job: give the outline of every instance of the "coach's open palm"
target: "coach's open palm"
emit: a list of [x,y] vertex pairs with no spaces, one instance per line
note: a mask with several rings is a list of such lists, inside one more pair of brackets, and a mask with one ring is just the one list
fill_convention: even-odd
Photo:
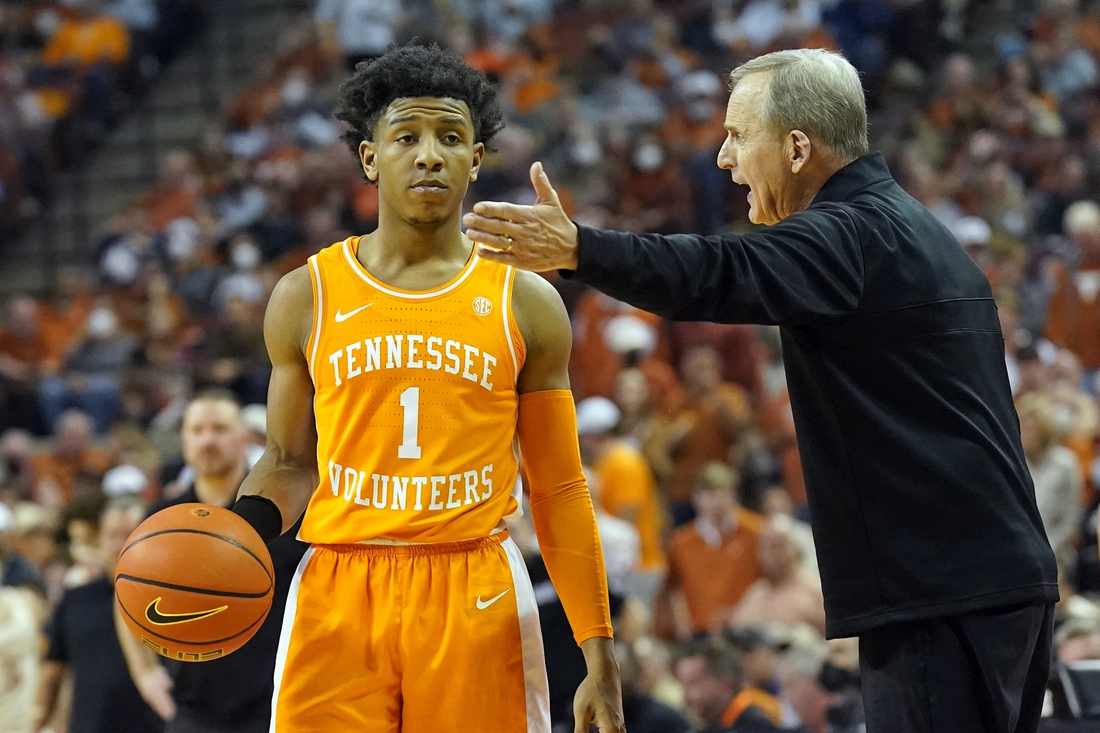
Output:
[[575,733],[588,733],[589,724],[594,723],[598,726],[600,733],[626,733],[622,708],[622,699],[618,665],[614,653],[614,647],[611,639],[597,637],[585,641],[581,645],[588,669],[588,674],[576,691],[574,702]]
[[564,210],[540,162],[535,162],[530,169],[531,181],[537,195],[536,203],[530,206],[496,202],[480,202],[463,219],[468,237],[479,244],[477,251],[480,257],[534,272],[545,272],[557,269],[577,269],[578,230]]

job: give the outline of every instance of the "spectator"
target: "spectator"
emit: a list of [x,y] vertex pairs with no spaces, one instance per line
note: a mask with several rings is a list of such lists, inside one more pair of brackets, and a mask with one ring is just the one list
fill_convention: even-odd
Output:
[[127,539],[144,518],[144,505],[135,497],[122,497],[111,500],[100,517],[99,553],[104,573],[97,579],[67,591],[54,612],[49,631],[49,646],[40,686],[36,731],[51,719],[58,702],[62,676],[70,670],[73,677],[72,707],[68,727],[69,733],[106,733],[124,730],[128,733],[149,733],[162,730],[163,726],[151,709],[143,702],[128,672],[115,631],[115,605],[113,583],[115,563]]
[[54,116],[59,118],[67,114],[71,105],[80,105],[88,137],[98,139],[104,134],[110,121],[111,112],[110,93],[114,80],[115,69],[128,59],[130,52],[130,38],[127,29],[117,18],[99,15],[99,0],[78,0],[69,6],[72,14],[63,20],[42,52],[42,60],[53,79],[50,85],[59,91],[62,101],[59,109],[55,109]]
[[629,522],[607,513],[599,502],[602,492],[602,482],[598,474],[589,467],[584,467],[584,473],[593,502],[602,549],[604,565],[609,589],[621,595],[626,594],[641,557],[638,530]]
[[39,392],[43,415],[49,425],[56,428],[62,414],[66,409],[75,408],[84,411],[92,418],[97,433],[104,434],[109,429],[118,411],[121,382],[126,368],[131,364],[138,346],[135,339],[121,330],[118,317],[113,309],[105,303],[101,303],[91,312],[86,322],[83,338],[65,360],[62,374],[48,378],[40,385]]
[[776,626],[768,624],[757,625],[726,629],[722,636],[741,653],[745,690],[750,693],[757,706],[768,713],[770,718],[786,722],[782,705],[778,697],[779,687],[777,674],[778,654],[789,644],[782,637],[782,633]]
[[694,729],[679,713],[656,700],[641,687],[642,673],[640,664],[631,647],[620,642],[616,647],[616,657],[619,664],[625,728],[632,733],[689,733]]
[[620,411],[611,401],[601,397],[589,397],[577,405],[578,430],[583,461],[591,467],[600,484],[599,506],[610,515],[627,521],[635,527],[641,543],[641,553],[633,587],[643,600],[649,600],[660,584],[664,569],[662,510],[652,474],[642,454],[626,443],[613,436],[620,419]]
[[793,647],[779,662],[779,671],[784,701],[789,704],[801,722],[799,733],[861,733],[865,730],[861,705],[858,694],[858,674],[830,662],[824,645],[804,644]]
[[[31,729],[34,703],[35,687],[39,669],[39,618],[42,612],[40,597],[27,588],[7,586],[4,576],[4,566],[0,565],[0,730],[4,733],[28,733]],[[0,504],[0,514],[8,509]],[[0,526],[5,521],[0,517]]]
[[731,462],[731,451],[742,436],[751,418],[750,405],[744,390],[721,381],[721,363],[714,347],[701,342],[686,350],[681,358],[680,366],[686,397],[686,405],[677,415],[670,429],[670,450],[673,466],[667,492],[674,525],[679,526],[692,519],[693,513],[691,491],[694,479],[701,467],[712,461]]
[[91,446],[92,424],[87,414],[74,410],[70,410],[62,414],[58,421],[52,448],[37,452],[31,461],[36,482],[34,494],[35,501],[45,506],[60,507],[67,503],[73,496],[78,477],[82,475],[90,476],[97,483],[110,467],[111,458],[103,451]]
[[715,462],[704,466],[697,477],[693,493],[696,515],[695,520],[672,533],[669,544],[669,569],[661,599],[671,617],[672,632],[683,641],[694,634],[706,633],[722,628],[747,589],[758,579],[758,535],[764,523],[763,518],[740,507],[736,500],[737,478],[727,465]]
[[730,617],[730,624],[736,627],[769,622],[792,626],[807,624],[825,634],[825,608],[819,580],[807,576],[801,565],[800,551],[792,535],[794,520],[779,514],[770,518],[759,534],[758,563],[760,578],[749,587]]
[[0,503],[0,587],[26,588],[44,594],[45,586],[41,573],[36,566],[20,553],[16,547],[14,535],[16,529],[15,514],[5,505]]
[[86,281],[86,274],[74,267],[66,267],[59,270],[53,296],[39,306],[39,318],[42,333],[47,342],[46,362],[48,366],[47,370],[53,372],[60,368],[66,356],[77,340],[94,306],[93,297]]
[[24,431],[13,429],[0,434],[0,502],[12,504],[32,499],[35,489],[35,478],[32,466],[34,452],[31,436]]
[[380,56],[395,40],[395,32],[402,13],[400,0],[320,0],[315,9],[314,16],[324,40],[339,47],[347,72],[353,71],[358,63]]
[[1074,203],[1067,209],[1064,219],[1064,228],[1077,247],[1077,261],[1075,266],[1056,265],[1051,268],[1053,279],[1053,290],[1048,303],[1048,319],[1044,336],[1057,346],[1070,349],[1079,356],[1087,372],[1094,375],[1100,367],[1100,278],[1100,207],[1095,202],[1086,200]]
[[624,368],[616,378],[613,395],[613,400],[620,413],[620,419],[616,432],[619,438],[644,455],[658,485],[666,480],[671,470],[671,463],[664,448],[664,432],[667,428],[666,416],[654,405],[646,376],[639,368]]
[[675,665],[676,677],[684,687],[685,708],[707,725],[704,733],[766,733],[779,730],[778,710],[767,711],[757,706],[757,695],[745,688],[741,658],[735,647],[719,638],[709,638],[688,644]]
[[10,301],[8,319],[0,335],[0,431],[14,427],[35,432],[39,430],[38,410],[35,399],[37,381],[46,360],[48,347],[45,335],[39,324],[37,303],[29,296],[17,296]]
[[818,567],[812,529],[808,523],[795,517],[795,508],[791,500],[789,492],[784,488],[776,486],[765,490],[761,497],[761,513],[768,518],[782,516],[790,518],[792,522],[790,529],[791,538],[797,547],[800,558],[800,566],[807,576],[814,579],[818,579]]
[[1077,459],[1071,450],[1057,444],[1058,435],[1054,405],[1043,394],[1033,393],[1023,397],[1017,402],[1023,446],[1035,488],[1036,499],[1046,532],[1063,572],[1071,567],[1076,550],[1076,533],[1083,512],[1079,502],[1082,489],[1082,477]]
[[265,403],[270,372],[270,366],[263,338],[262,314],[256,304],[234,296],[226,302],[225,319],[217,323],[208,335],[200,350],[199,383],[204,386],[219,387],[231,390],[243,404]]

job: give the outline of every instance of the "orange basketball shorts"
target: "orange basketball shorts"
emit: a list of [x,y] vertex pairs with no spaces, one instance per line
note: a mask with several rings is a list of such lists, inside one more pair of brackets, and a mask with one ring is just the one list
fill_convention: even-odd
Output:
[[520,551],[504,531],[491,537],[454,543],[404,546],[354,545],[315,545],[306,552],[295,574],[287,602],[275,670],[271,733],[325,733],[358,731],[373,733],[549,733],[549,699],[537,605]]

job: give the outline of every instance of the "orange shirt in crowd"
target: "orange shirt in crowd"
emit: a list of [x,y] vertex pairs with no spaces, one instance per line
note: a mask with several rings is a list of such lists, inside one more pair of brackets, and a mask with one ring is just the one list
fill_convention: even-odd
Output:
[[[622,367],[622,359],[606,345],[604,331],[608,323],[617,316],[628,315],[634,316],[648,323],[657,333],[657,345],[652,355],[641,366],[647,377],[651,390],[665,392],[669,387],[662,383],[655,384],[650,373],[656,374],[657,370],[652,367],[647,368],[645,363],[653,360],[668,363],[669,348],[663,332],[662,321],[659,316],[639,310],[594,290],[586,293],[579,298],[574,313],[574,341],[570,361],[570,378],[573,391],[578,400],[593,396],[612,398],[615,380]],[[662,407],[663,394],[650,395],[655,405]],[[669,366],[669,374],[675,375]]]
[[762,388],[761,365],[757,355],[759,342],[753,326],[738,324],[721,324],[701,322],[677,322],[672,329],[672,343],[675,360],[694,345],[703,342],[713,345],[721,360],[723,381],[740,386],[751,396],[757,396]]
[[[696,474],[705,464],[713,461],[728,462],[730,449],[738,436],[730,434],[724,425],[717,404],[707,398],[685,406],[676,417],[675,422],[689,426],[686,434],[674,449],[672,473],[667,488],[669,502],[684,502],[690,499],[693,484]],[[735,385],[723,384],[717,388],[717,397],[739,423],[747,423],[751,417],[751,406],[745,391]]]
[[783,484],[796,507],[806,503],[805,481],[801,465],[789,395],[786,388],[766,402],[761,413],[761,430],[768,447],[776,457],[779,463],[783,479]]
[[1055,266],[1053,273],[1056,287],[1048,302],[1048,318],[1045,333],[1046,338],[1059,347],[1070,349],[1080,358],[1083,367],[1087,369],[1100,369],[1100,268],[1084,270],[1072,274],[1063,266]]
[[603,457],[593,467],[600,479],[601,486],[599,500],[603,509],[610,514],[631,521],[639,532],[641,547],[640,570],[664,570],[665,558],[662,549],[662,511],[656,485],[648,464],[642,454],[627,444],[616,441]]
[[39,314],[39,325],[46,344],[45,360],[49,368],[58,369],[82,331],[93,306],[93,299],[90,294],[84,293],[63,302],[47,302],[40,305]]
[[35,369],[39,368],[45,359],[48,352],[47,343],[41,329],[33,335],[25,338],[19,337],[6,330],[0,330],[0,357],[8,357],[20,361],[25,365]]
[[723,535],[718,544],[710,544],[699,531],[695,523],[688,524],[675,531],[670,539],[668,587],[681,589],[687,605],[693,631],[705,632],[724,620],[759,576],[757,564],[758,550],[758,535],[765,521],[762,516],[744,509],[737,509],[734,518],[736,525],[734,530]]
[[31,459],[31,465],[35,478],[35,501],[46,506],[59,507],[68,504],[73,495],[77,477],[82,473],[87,473],[99,479],[112,465],[111,457],[107,452],[96,449],[87,449],[80,456],[71,458],[58,456],[48,451],[37,452]]
[[70,19],[62,21],[57,30],[42,53],[43,60],[49,65],[74,64],[83,70],[101,61],[107,61],[115,65],[122,63],[129,56],[130,48],[129,34],[125,26],[118,20],[109,16],[84,19]]

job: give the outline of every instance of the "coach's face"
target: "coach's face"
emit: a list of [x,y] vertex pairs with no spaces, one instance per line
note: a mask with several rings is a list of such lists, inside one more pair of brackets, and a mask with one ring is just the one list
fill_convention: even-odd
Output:
[[759,72],[746,75],[732,91],[728,104],[724,127],[727,132],[727,137],[719,153],[717,162],[719,167],[730,171],[734,182],[748,186],[749,220],[756,224],[774,224],[799,210],[803,197],[795,179],[806,160],[791,134],[780,138],[761,116],[762,106],[761,101],[768,92],[769,72]]
[[378,123],[374,140],[361,142],[360,153],[366,177],[379,185],[380,201],[409,223],[416,225],[438,225],[459,214],[469,183],[475,180],[485,151],[484,145],[474,140],[475,132],[469,108],[465,102],[449,98],[401,98],[392,102]]

